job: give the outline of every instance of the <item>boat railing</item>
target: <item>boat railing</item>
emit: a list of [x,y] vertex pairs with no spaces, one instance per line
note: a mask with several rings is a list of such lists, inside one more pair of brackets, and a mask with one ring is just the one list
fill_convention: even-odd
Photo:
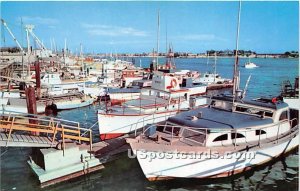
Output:
[[[154,135],[156,140],[162,139],[167,140],[171,144],[179,140],[184,142],[188,141],[200,145],[205,146],[207,145],[208,135],[212,133],[230,134],[231,140],[235,149],[241,142],[244,146],[245,142],[247,146],[257,146],[261,147],[265,142],[274,141],[278,142],[282,136],[289,135],[291,139],[294,131],[297,126],[294,127],[290,126],[289,130],[282,128],[287,126],[282,125],[288,123],[290,124],[298,120],[295,118],[291,120],[285,120],[278,123],[274,125],[270,125],[260,128],[233,129],[219,129],[199,128],[169,124],[153,124],[147,127],[144,127],[140,137],[139,141],[142,141]],[[268,132],[267,129],[274,128],[276,125],[276,133],[268,136]],[[258,138],[255,139],[254,140],[252,134],[258,134]],[[156,134],[158,128],[160,128],[161,133]],[[244,136],[239,138],[238,134],[242,134]],[[251,134],[251,136],[246,136],[249,135]],[[152,135],[150,135],[152,131]],[[250,139],[247,137],[251,137]]]
[[142,124],[142,127],[146,127],[144,126],[148,124],[153,124],[159,119],[165,119],[160,121],[164,121],[168,119],[168,117],[172,116],[174,115],[166,112],[165,115],[156,117],[154,117],[156,113],[149,115],[146,116],[138,120],[135,124],[135,127],[134,132],[136,137],[137,135],[137,130],[139,129],[138,126],[140,124]]
[[[117,110],[122,111],[120,112],[124,115],[129,110],[136,109],[134,110],[139,110],[140,115],[141,114],[143,110],[148,108],[151,109],[157,109],[157,108],[165,106],[165,107],[169,105],[167,102],[158,101],[157,99],[144,99],[138,98],[140,99],[135,99],[140,101],[140,103],[136,105],[128,105],[124,104],[120,105],[114,105],[108,109],[104,108],[103,111],[116,109]],[[154,103],[149,103],[149,105],[142,105],[142,100],[148,100],[153,102]],[[129,114],[130,116],[130,113]]]
[[[290,124],[291,128],[292,128],[298,124],[298,119],[296,118],[294,118],[290,120]],[[294,123],[295,122],[297,123]],[[294,124],[295,124],[295,125],[294,126]]]
[[[46,137],[50,140],[50,148],[57,144],[61,143],[63,151],[64,153],[66,146],[66,140],[68,139],[77,142],[81,143],[82,141],[90,143],[90,149],[92,152],[92,130],[90,129],[81,128],[79,123],[77,122],[50,117],[31,114],[28,114],[17,112],[6,113],[0,114],[0,129],[4,129],[4,132],[8,132],[8,136],[6,146],[8,146],[8,144],[12,138],[12,134],[17,131],[31,134],[35,136]],[[83,135],[81,132],[85,132]]]

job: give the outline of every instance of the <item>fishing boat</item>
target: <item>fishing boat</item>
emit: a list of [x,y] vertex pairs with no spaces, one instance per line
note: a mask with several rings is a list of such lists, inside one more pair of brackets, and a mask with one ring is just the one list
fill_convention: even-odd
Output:
[[[239,89],[238,55],[236,50],[234,69],[234,84],[232,95],[220,95],[212,97],[209,107],[200,108],[178,114],[170,117],[164,123],[154,124],[144,128],[141,134],[135,138],[127,139],[131,147],[133,152],[136,156],[146,178],[150,180],[156,180],[174,178],[212,178],[229,177],[244,172],[262,164],[269,162],[298,147],[299,143],[298,115],[294,115],[299,111],[289,107],[280,97],[270,98],[260,98],[252,100],[245,99],[245,93]],[[239,7],[238,25],[236,49],[238,51],[238,43],[241,1]]]
[[167,117],[172,116],[181,111],[188,109],[190,96],[197,94],[204,94],[206,91],[206,85],[192,86],[189,88],[181,88],[176,77],[157,71],[153,75],[151,88],[142,88],[139,97],[136,99],[126,101],[120,105],[116,105],[98,110],[98,119],[100,136],[102,140],[114,138],[140,129],[148,123],[158,122],[166,120]]

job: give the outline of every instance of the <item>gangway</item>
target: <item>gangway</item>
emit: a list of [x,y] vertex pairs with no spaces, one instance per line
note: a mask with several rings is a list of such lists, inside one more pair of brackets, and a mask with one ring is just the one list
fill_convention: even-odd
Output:
[[72,141],[78,143],[86,142],[90,147],[90,151],[92,151],[92,130],[90,129],[81,128],[79,123],[77,122],[50,117],[38,115],[17,113],[16,112],[12,113],[7,112],[0,114],[0,147],[55,147],[59,146],[64,150],[66,146],[66,143]]

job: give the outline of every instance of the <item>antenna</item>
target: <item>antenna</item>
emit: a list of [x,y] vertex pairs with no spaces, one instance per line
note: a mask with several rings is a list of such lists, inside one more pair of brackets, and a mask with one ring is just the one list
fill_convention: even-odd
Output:
[[236,96],[238,89],[239,91],[239,80],[238,63],[238,58],[239,42],[240,25],[241,6],[241,1],[239,1],[239,6],[238,17],[237,28],[236,45],[235,59],[234,70],[233,87],[233,102],[235,101],[237,94]]
[[242,98],[244,98],[245,97],[248,86],[249,83],[252,75],[251,73],[248,78],[244,89],[243,92]]

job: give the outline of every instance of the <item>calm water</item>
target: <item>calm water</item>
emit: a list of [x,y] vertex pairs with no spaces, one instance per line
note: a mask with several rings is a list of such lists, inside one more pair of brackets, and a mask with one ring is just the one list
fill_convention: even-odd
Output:
[[[287,156],[255,170],[239,176],[215,181],[206,181],[195,179],[178,179],[166,181],[150,182],[146,180],[142,172],[136,159],[129,159],[126,154],[121,155],[120,159],[106,165],[105,169],[86,176],[82,177],[49,187],[44,189],[40,189],[38,180],[29,167],[26,162],[31,152],[31,149],[21,148],[9,148],[8,150],[1,148],[2,155],[0,162],[1,167],[0,180],[0,190],[89,190],[172,190],[286,190],[290,191],[298,189],[299,160],[298,151],[295,151]],[[241,68],[241,86],[243,87],[249,75],[252,74],[247,95],[250,98],[261,96],[277,96],[280,91],[280,82],[288,79],[294,82],[294,77],[298,75],[299,67],[299,62],[295,59],[250,59],[261,67],[254,69],[249,69]],[[79,109],[60,112],[57,117],[81,122],[82,127],[89,127],[94,124],[97,120],[96,112],[99,105],[95,105]],[[207,66],[207,59],[175,59],[177,69],[190,69],[197,70],[203,73],[206,71],[213,71],[212,67],[213,59]],[[217,61],[217,72],[227,78],[232,78],[232,65],[234,60],[231,58],[224,58]],[[147,66],[151,59],[149,58],[141,58],[141,62],[142,66]],[[97,127],[95,127],[93,133],[95,137],[97,141]],[[239,63],[244,64],[249,59],[241,59]],[[140,63],[140,59],[136,59],[136,63]]]

